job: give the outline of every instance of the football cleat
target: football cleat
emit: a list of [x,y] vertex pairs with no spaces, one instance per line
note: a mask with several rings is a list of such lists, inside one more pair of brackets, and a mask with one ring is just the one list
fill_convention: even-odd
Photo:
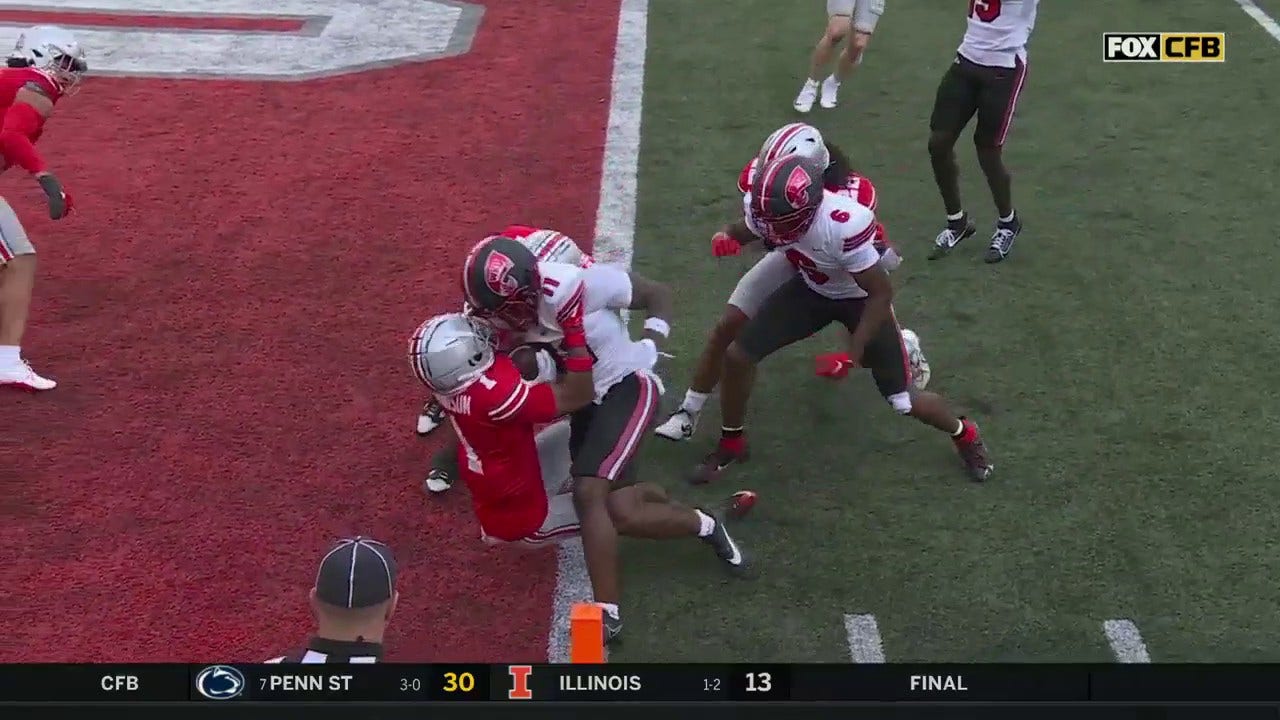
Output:
[[58,385],[55,381],[41,376],[34,371],[26,361],[20,360],[17,364],[0,370],[0,387],[4,387],[29,392],[36,392],[52,390]]
[[446,470],[439,468],[432,468],[428,473],[424,481],[424,489],[430,494],[438,494],[449,490],[452,486],[452,478]]
[[698,414],[683,408],[681,408],[670,414],[669,418],[653,430],[657,436],[674,441],[682,441],[690,439],[696,431],[698,420]]
[[749,454],[745,442],[736,448],[725,444],[723,438],[715,449],[705,457],[703,461],[695,468],[689,479],[690,484],[706,484],[715,480],[733,463],[747,461]]
[[912,330],[903,328],[901,332],[903,343],[907,353],[910,366],[913,387],[917,390],[924,390],[927,386],[931,376],[931,368],[923,352],[918,335]]
[[605,645],[617,644],[621,642],[621,634],[623,625],[620,616],[611,614],[607,609],[602,608],[604,640]]
[[745,574],[750,568],[750,563],[748,557],[729,533],[722,518],[702,509],[702,512],[712,516],[715,520],[715,527],[710,535],[700,538],[712,547],[716,555],[727,567],[733,573],[739,575]]
[[949,221],[947,225],[936,237],[934,242],[935,246],[929,259],[937,259],[945,256],[962,241],[976,233],[976,226],[966,212],[959,220]]
[[810,112],[818,96],[819,87],[817,82],[811,80],[807,80],[793,102],[793,106],[796,111],[802,113],[806,113]]
[[1008,222],[997,222],[996,228],[993,234],[987,251],[984,257],[984,261],[989,264],[993,264],[1003,261],[1011,251],[1015,240],[1022,230],[1022,224],[1019,216],[1015,214],[1012,220]]
[[829,76],[821,83],[819,105],[825,109],[832,109],[836,107],[838,103],[838,93],[840,86],[840,82],[836,80],[833,76]]
[[757,502],[759,496],[754,491],[748,490],[741,490],[736,492],[727,499],[725,505],[725,514],[734,519],[741,519],[748,515]]
[[416,432],[420,436],[424,436],[430,434],[444,422],[445,416],[445,409],[433,398],[425,404],[417,420]]
[[976,422],[961,416],[960,421],[964,424],[964,430],[961,435],[952,438],[954,444],[972,479],[979,482],[987,480],[995,468],[989,458],[988,453]]

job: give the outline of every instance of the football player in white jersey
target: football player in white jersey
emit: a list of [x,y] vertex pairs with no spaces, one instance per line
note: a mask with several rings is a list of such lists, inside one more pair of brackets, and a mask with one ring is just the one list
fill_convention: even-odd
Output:
[[[629,536],[656,539],[696,536],[709,543],[729,570],[739,573],[748,569],[748,560],[727,531],[722,520],[705,510],[664,503],[636,503],[623,508],[606,503],[613,488],[632,481],[631,462],[649,431],[663,388],[654,371],[661,343],[668,337],[673,303],[669,288],[613,265],[595,264],[587,269],[568,264],[539,262],[528,247],[513,239],[499,236],[486,239],[474,248],[466,259],[462,275],[465,298],[474,315],[513,333],[518,342],[558,344],[565,338],[560,319],[579,315],[609,322],[595,330],[597,341],[585,338],[594,358],[595,403],[570,414],[570,442],[572,489],[594,599],[606,609],[606,626],[620,628],[617,604],[620,593],[617,563],[617,538],[620,528]],[[618,312],[625,309],[646,311],[645,339],[632,342]]]
[[[594,259],[588,254],[570,237],[557,231],[520,225],[510,225],[498,235],[518,240],[528,248],[540,262],[556,262],[588,267],[594,263]],[[419,436],[427,436],[443,423],[446,417],[445,409],[433,398],[428,400],[417,418],[416,431]],[[429,490],[433,492],[441,492],[449,488],[448,475],[439,474],[435,476],[429,475],[426,482]]]
[[[688,389],[680,406],[655,428],[655,434],[671,441],[687,441],[695,433],[702,408],[720,380],[725,351],[741,329],[769,295],[797,273],[796,267],[780,252],[767,252],[740,278],[698,358]],[[739,176],[738,189],[747,194],[758,167],[790,153],[805,155],[824,167],[824,186],[831,192],[847,196],[874,212],[877,205],[877,193],[870,180],[852,170],[849,160],[838,147],[825,141],[818,130],[807,124],[793,123],[779,128],[766,139],[757,156],[750,161]],[[741,219],[728,225],[712,239],[712,253],[718,257],[738,255],[743,247],[760,241]],[[912,379],[916,389],[924,389],[929,379],[930,369],[916,334],[904,328],[903,336],[912,360]],[[890,272],[901,264],[902,258],[888,241],[883,225],[877,222],[873,243],[881,257],[880,265]]]
[[727,350],[721,388],[722,433],[718,445],[695,470],[694,483],[708,483],[735,462],[746,459],[745,415],[758,363],[776,351],[819,332],[834,322],[847,328],[847,356],[827,358],[833,366],[824,373],[834,378],[858,364],[868,368],[882,396],[899,414],[911,416],[950,435],[972,479],[985,481],[993,469],[977,426],[972,420],[954,415],[941,395],[911,388],[910,363],[892,307],[893,287],[873,243],[876,224],[874,212],[849,198],[823,189],[823,167],[806,157],[792,154],[758,168],[750,191],[744,198],[744,217],[753,232],[793,263],[799,272],[766,299]]
[[[826,109],[837,107],[839,86],[862,61],[862,57],[884,9],[884,0],[826,0],[828,21],[825,32],[813,49],[808,77],[793,104],[797,112],[808,113],[816,100]],[[818,79],[830,61],[834,49],[847,36],[849,41],[839,55],[832,73],[819,83]]]
[[948,223],[935,239],[934,258],[942,257],[975,232],[977,227],[963,207],[959,184],[959,171],[954,146],[965,127],[977,114],[974,138],[979,163],[988,182],[999,218],[983,259],[989,264],[1005,260],[1023,226],[1012,201],[1011,176],[1003,161],[1002,152],[1027,72],[1027,46],[1035,23],[1038,0],[969,0],[967,29],[955,59],[939,83],[930,120],[929,152],[934,176],[945,207]]

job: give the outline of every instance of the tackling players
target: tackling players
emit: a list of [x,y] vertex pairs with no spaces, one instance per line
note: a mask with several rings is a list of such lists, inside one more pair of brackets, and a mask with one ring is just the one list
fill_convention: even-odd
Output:
[[961,133],[976,113],[977,123],[973,137],[980,166],[986,178],[999,216],[983,260],[994,264],[1006,258],[1023,226],[1012,201],[1011,176],[1002,159],[1002,149],[1012,122],[1027,70],[1027,44],[1033,29],[1039,0],[969,0],[967,29],[955,59],[939,83],[930,120],[929,152],[935,180],[944,204],[948,223],[935,239],[934,258],[941,257],[976,232],[976,225],[964,210],[959,185],[959,172],[954,147]]
[[722,385],[722,434],[716,449],[709,454],[694,474],[694,482],[709,482],[730,465],[747,457],[745,414],[758,363],[776,351],[838,322],[848,330],[848,354],[828,358],[827,374],[836,378],[858,364],[869,368],[882,397],[900,414],[911,416],[950,435],[971,477],[984,481],[993,471],[976,423],[953,414],[939,394],[912,389],[909,359],[892,309],[893,287],[874,247],[875,216],[868,208],[822,187],[823,165],[806,156],[789,155],[770,162],[757,169],[750,192],[744,197],[744,218],[750,229],[800,270],[765,300],[727,350]]
[[[25,31],[20,37],[4,68],[0,68],[0,108],[3,112],[3,124],[0,128],[0,153],[4,160],[4,169],[16,166],[30,173],[47,196],[50,218],[60,220],[72,211],[72,200],[35,147],[58,100],[74,91],[87,67],[84,53],[73,35],[65,29],[53,26],[37,26]],[[38,375],[22,357],[21,342],[28,318],[36,272],[35,248],[11,206],[0,198],[0,385],[34,392],[54,389],[56,381]]]
[[[746,571],[748,560],[721,520],[705,510],[682,506],[641,484],[634,492],[616,494],[631,483],[631,462],[647,434],[663,389],[653,370],[658,358],[658,344],[669,335],[670,295],[666,287],[611,265],[597,264],[587,268],[561,263],[539,262],[527,246],[509,237],[488,237],[473,249],[463,267],[463,289],[472,313],[513,334],[520,343],[548,343],[580,352],[588,348],[593,361],[594,398],[570,414],[570,443],[572,494],[595,600],[604,607],[608,640],[620,633],[617,534],[661,540],[695,536],[707,542],[731,571]],[[632,341],[618,312],[625,309],[647,310],[645,340]],[[583,318],[595,325],[588,335]],[[543,414],[537,421],[546,422],[554,418]]]

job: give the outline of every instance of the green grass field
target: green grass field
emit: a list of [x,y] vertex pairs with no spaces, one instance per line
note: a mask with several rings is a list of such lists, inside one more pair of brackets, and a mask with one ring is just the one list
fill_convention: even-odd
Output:
[[[938,389],[981,422],[998,469],[985,486],[967,481],[947,440],[889,410],[864,374],[836,386],[813,377],[811,356],[836,343],[836,332],[790,348],[762,365],[750,418],[754,458],[710,489],[685,486],[682,477],[714,442],[719,410],[713,400],[694,443],[649,442],[643,469],[685,498],[706,501],[743,486],[762,494],[757,516],[738,527],[761,567],[755,581],[727,581],[691,546],[632,542],[625,553],[629,634],[617,661],[848,661],[844,613],[874,613],[889,661],[1111,661],[1102,621],[1127,617],[1138,625],[1154,662],[1280,660],[1280,484],[1270,440],[1280,435],[1278,333],[1280,313],[1275,216],[1280,98],[1265,86],[1280,75],[1280,47],[1230,0],[1177,3],[1117,0],[1087,6],[1043,2],[1031,50],[1030,74],[1006,153],[1026,228],[1010,261],[994,267],[980,261],[995,213],[966,136],[960,145],[966,204],[981,232],[943,262],[925,260],[942,215],[924,147],[933,91],[964,31],[964,2],[890,1],[864,65],[843,91],[841,108],[808,115],[879,187],[881,218],[908,261],[896,276],[898,317],[922,336]],[[709,236],[740,208],[735,176],[769,131],[796,118],[789,106],[824,14],[815,0],[810,14],[767,0],[716,3],[651,0],[635,267],[675,286],[682,313],[673,335],[678,358],[667,372],[669,407],[679,402],[697,351],[750,257],[716,261],[709,254]],[[1129,30],[1226,31],[1226,64],[1103,64],[1102,32]]]

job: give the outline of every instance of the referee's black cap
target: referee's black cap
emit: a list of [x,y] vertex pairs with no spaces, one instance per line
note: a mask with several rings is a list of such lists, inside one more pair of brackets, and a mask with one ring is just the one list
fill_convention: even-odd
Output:
[[358,536],[342,540],[322,558],[315,582],[315,592],[317,599],[327,604],[341,608],[355,609],[372,607],[387,601],[394,595],[397,567],[393,554],[387,545],[366,537]]

